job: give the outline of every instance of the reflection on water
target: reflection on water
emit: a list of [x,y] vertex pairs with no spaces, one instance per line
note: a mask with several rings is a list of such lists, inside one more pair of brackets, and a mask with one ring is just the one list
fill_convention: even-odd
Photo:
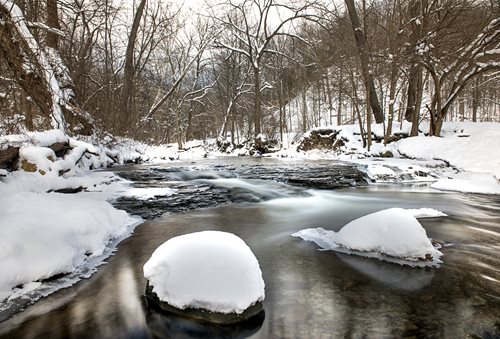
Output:
[[384,262],[368,258],[352,255],[337,253],[339,259],[354,269],[385,285],[394,287],[402,290],[417,291],[422,289],[431,283],[436,270],[432,268],[422,269],[417,269],[406,266],[400,266],[392,263]]
[[[283,198],[257,204],[241,204],[168,216],[141,224],[131,237],[120,244],[117,254],[92,277],[70,288],[56,292],[0,325],[0,336],[7,338],[40,338],[83,337],[89,338],[211,337],[296,338],[391,337],[435,337],[458,338],[471,336],[489,338],[500,337],[500,245],[500,198],[458,195],[454,193],[438,193],[427,190],[407,192],[377,186],[336,191],[310,191],[307,197]],[[142,267],[156,247],[171,237],[200,230],[221,230],[234,233],[246,241],[259,260],[266,284],[265,315],[249,327],[224,331],[163,314],[147,308],[143,297],[145,282],[142,276]],[[443,249],[443,265],[437,269],[414,269],[380,261],[318,250],[314,244],[292,238],[290,234],[306,227],[321,227],[336,230],[357,217],[388,207],[404,207],[408,208],[431,207],[447,213],[450,217],[421,219],[429,236],[447,244]]]
[[265,318],[265,311],[260,312],[251,318],[241,323],[226,325],[221,325],[199,322],[171,313],[166,313],[155,307],[154,303],[151,303],[146,311],[146,320],[148,329],[153,337],[164,338],[205,338],[209,339],[216,338],[246,338],[256,333],[261,327]]

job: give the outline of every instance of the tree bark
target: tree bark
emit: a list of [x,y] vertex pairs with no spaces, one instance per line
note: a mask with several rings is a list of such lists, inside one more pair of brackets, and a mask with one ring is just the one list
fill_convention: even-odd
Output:
[[[57,0],[47,0],[47,26],[55,29],[60,30],[60,26],[58,17]],[[48,31],[46,41],[47,47],[52,48],[58,50],[58,35],[52,31]]]
[[262,115],[261,98],[260,71],[260,67],[253,67],[254,79],[254,89],[255,93],[254,98],[254,138],[261,133],[261,121]]
[[134,50],[141,19],[145,8],[146,0],[141,0],[138,6],[135,14],[128,41],[126,51],[125,58],[122,94],[120,104],[120,113],[122,116],[121,132],[125,132],[130,126],[131,120],[131,95],[133,90],[134,74]]
[[303,133],[307,132],[307,116],[308,114],[306,96],[306,88],[303,88],[301,92],[302,106],[302,131]]
[[340,72],[339,86],[338,91],[338,98],[337,117],[337,124],[338,126],[342,125],[342,101],[343,81],[343,72]]
[[[16,5],[12,4],[12,8],[9,6],[0,6],[0,20],[5,22],[0,27],[0,54],[14,74],[14,78],[27,95],[31,97],[44,116],[52,118],[52,127],[65,130],[65,122],[61,111],[54,112],[54,98],[48,82],[49,78],[49,74],[45,74],[44,70],[38,59],[41,55],[39,55],[40,46],[37,43],[32,35],[24,36],[23,31],[28,32],[24,18],[22,13]],[[43,53],[45,63],[48,63],[45,53]],[[17,17],[21,14],[21,19]]]
[[[411,41],[410,62],[411,63],[408,79],[407,103],[405,113],[405,119],[410,122],[412,122],[411,136],[418,136],[418,125],[420,114],[421,101],[423,88],[422,87],[422,73],[423,69],[416,54],[416,46],[422,36],[422,22],[418,25],[416,20],[413,20],[410,36]],[[415,0],[410,6],[410,18],[416,18],[421,15],[422,7],[421,0]]]
[[474,83],[472,101],[472,120],[473,122],[477,122],[477,114],[479,106],[480,98],[479,82],[479,78],[477,78]]
[[385,136],[385,144],[387,144],[392,133],[392,128],[394,116],[394,109],[396,97],[396,91],[398,76],[398,69],[396,63],[393,61],[391,65],[390,85],[389,92],[389,113],[387,126]]
[[369,56],[366,45],[366,37],[361,27],[360,21],[355,7],[354,0],[345,0],[352,26],[360,58],[363,76],[367,93],[369,92],[369,103],[375,118],[376,123],[384,123],[384,115],[377,96],[375,85],[373,80],[373,76],[370,70],[369,60]]

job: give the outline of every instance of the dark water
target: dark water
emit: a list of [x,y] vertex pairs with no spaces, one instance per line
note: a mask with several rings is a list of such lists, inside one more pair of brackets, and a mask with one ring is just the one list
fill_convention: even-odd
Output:
[[[0,336],[7,338],[73,337],[78,338],[127,338],[163,336],[175,338],[204,337],[305,338],[398,338],[403,337],[500,338],[500,197],[442,193],[423,186],[374,186],[312,191],[275,182],[254,180],[249,182],[260,187],[246,190],[239,188],[239,193],[248,195],[239,202],[206,209],[193,210],[150,220],[137,228],[135,233],[119,245],[118,252],[93,276],[68,289],[61,290],[39,301],[25,311],[0,324]],[[200,230],[221,230],[234,233],[244,239],[259,260],[266,284],[265,317],[237,328],[208,327],[176,317],[163,315],[146,307],[143,296],[145,284],[142,274],[142,267],[156,247],[171,237]],[[395,206],[409,208],[429,207],[441,210],[450,216],[420,220],[430,237],[447,244],[442,250],[444,264],[439,268],[413,268],[334,252],[318,251],[314,244],[290,237],[291,233],[306,227],[321,227],[337,230],[349,221],[371,212]],[[196,184],[221,187],[221,183],[200,182]],[[264,202],[245,202],[249,195]]]

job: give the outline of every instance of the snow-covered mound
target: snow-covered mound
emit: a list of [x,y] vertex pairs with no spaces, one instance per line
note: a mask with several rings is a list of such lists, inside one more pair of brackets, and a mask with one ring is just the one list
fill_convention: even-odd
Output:
[[32,282],[43,280],[62,273],[70,273],[85,264],[86,261],[103,255],[111,239],[121,238],[129,234],[140,219],[129,216],[126,212],[114,209],[109,203],[80,196],[55,193],[18,192],[14,193],[5,189],[7,185],[0,183],[0,253],[0,302],[12,295],[20,296],[24,293],[18,288],[33,286]]
[[322,228],[312,228],[301,230],[291,235],[295,237],[299,237],[307,241],[313,241],[325,250],[333,250],[364,255],[383,259],[386,257],[403,259],[402,263],[408,262],[413,263],[420,261],[428,261],[434,264],[440,263],[441,252],[434,247],[426,234],[425,230],[414,216],[416,214],[429,214],[429,210],[407,210],[400,208],[392,208],[370,214],[359,218],[347,224],[338,232],[329,231]]
[[200,308],[214,312],[242,314],[247,308],[264,299],[264,283],[261,270],[258,261],[250,249],[242,239],[233,234],[219,231],[203,231],[184,235],[172,238],[157,248],[144,266],[144,276],[149,282],[159,299],[179,309],[192,308]]
[[488,173],[495,175],[500,178],[500,156],[498,150],[500,143],[500,124],[483,122],[479,123],[447,122],[443,127],[442,137],[429,137],[423,136],[408,138],[402,140],[398,142],[398,151],[410,157],[422,159],[442,159],[448,162],[455,167],[471,172]]

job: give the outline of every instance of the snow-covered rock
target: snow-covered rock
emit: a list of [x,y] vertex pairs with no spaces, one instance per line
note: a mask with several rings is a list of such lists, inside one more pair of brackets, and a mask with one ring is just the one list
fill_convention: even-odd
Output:
[[147,280],[159,299],[178,309],[201,309],[213,312],[228,314],[232,313],[241,314],[250,307],[264,300],[265,295],[262,274],[258,261],[250,249],[242,239],[233,234],[219,231],[204,231],[179,236],[170,239],[157,248],[144,266],[144,276]]
[[[400,263],[414,263],[420,261],[428,261],[434,264],[440,263],[441,252],[434,247],[426,234],[425,230],[414,216],[423,214],[427,216],[431,212],[424,210],[407,210],[400,208],[392,208],[370,214],[359,218],[347,224],[338,233],[320,228],[312,228],[301,230],[291,235],[295,237],[299,237],[307,241],[312,241],[325,250],[333,250],[355,254],[359,254],[382,259],[396,258],[403,259]],[[430,215],[438,215],[437,210]]]

